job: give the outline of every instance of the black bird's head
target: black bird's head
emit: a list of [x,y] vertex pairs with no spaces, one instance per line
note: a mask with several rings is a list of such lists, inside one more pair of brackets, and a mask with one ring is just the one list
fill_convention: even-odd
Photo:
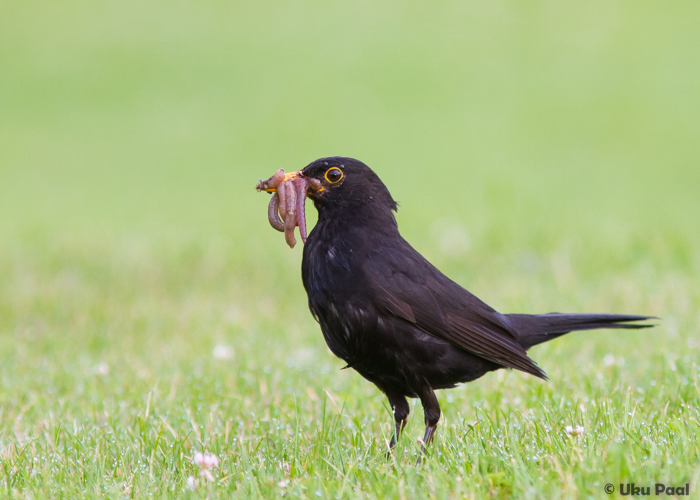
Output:
[[342,216],[359,215],[368,211],[374,212],[378,216],[393,216],[390,211],[396,211],[397,205],[385,185],[369,167],[360,161],[352,158],[344,157],[328,157],[319,159],[311,163],[299,172],[299,176],[307,178],[310,182],[308,197],[312,199],[321,216]]
[[307,196],[312,200],[319,213],[319,222],[318,226],[337,229],[350,226],[361,227],[386,235],[394,234],[398,229],[394,213],[397,209],[397,204],[382,181],[368,166],[356,159],[338,156],[318,159],[299,171],[286,173],[281,168],[267,180],[258,182],[256,190],[274,193],[268,208],[268,219],[274,228],[284,233],[290,248],[295,246],[294,229],[298,224],[302,241],[306,242],[306,225],[304,211],[304,200]]

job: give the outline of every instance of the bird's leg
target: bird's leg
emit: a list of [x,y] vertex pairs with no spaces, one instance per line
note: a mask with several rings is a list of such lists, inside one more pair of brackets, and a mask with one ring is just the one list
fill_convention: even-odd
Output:
[[410,410],[409,406],[405,397],[401,394],[388,392],[387,395],[394,415],[396,427],[395,432],[392,436],[390,443],[390,451],[386,454],[388,459],[392,450],[396,444],[404,427],[405,427]]
[[426,386],[418,393],[424,410],[426,429],[421,448],[421,453],[416,464],[420,464],[422,456],[426,451],[426,446],[430,445],[433,439],[441,413],[439,403],[433,390],[430,386]]

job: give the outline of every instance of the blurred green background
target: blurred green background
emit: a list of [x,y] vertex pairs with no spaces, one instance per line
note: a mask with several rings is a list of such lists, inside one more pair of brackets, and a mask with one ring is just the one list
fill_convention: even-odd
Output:
[[251,187],[276,168],[297,169],[324,155],[349,155],[365,161],[380,174],[402,206],[399,218],[419,247],[435,217],[448,214],[473,231],[499,224],[522,240],[544,226],[558,226],[554,237],[573,238],[577,224],[613,225],[653,235],[670,230],[689,233],[700,212],[700,136],[700,9],[695,2],[639,5],[633,2],[589,2],[563,5],[556,2],[399,2],[295,3],[195,2],[27,2],[0,3],[0,227],[4,235],[85,233],[93,231],[122,234],[193,230],[233,238],[242,246],[252,239],[277,237],[265,226],[265,201]]
[[[508,398],[521,393],[528,407],[557,406],[536,391],[553,391],[565,398],[594,397],[589,382],[604,372],[611,387],[596,388],[602,397],[656,386],[651,402],[673,399],[661,391],[696,380],[700,315],[700,2],[368,2],[87,1],[41,2],[0,2],[0,407],[0,446],[9,446],[73,419],[100,422],[101,411],[114,415],[120,430],[144,414],[206,416],[206,411],[249,425],[255,414],[293,423],[298,400],[310,423],[319,418],[318,398],[327,388],[348,401],[347,414],[363,418],[368,437],[391,431],[381,394],[330,355],[308,310],[300,278],[301,248],[290,250],[265,219],[268,196],[254,192],[255,182],[279,169],[296,170],[324,155],[354,156],[376,170],[400,204],[398,222],[405,237],[448,275],[503,312],[589,311],[652,314],[665,318],[654,331],[581,335],[538,347],[533,355],[555,381],[546,386],[518,374],[507,374]],[[500,401],[503,375],[489,375],[476,384],[450,393],[446,419],[472,418],[471,401]],[[196,439],[222,453],[232,444],[222,423]],[[234,361],[212,364],[212,348],[219,343],[234,346]],[[680,409],[690,397],[677,391],[670,415],[686,421]],[[85,432],[86,461],[101,434]],[[600,362],[610,352],[619,369],[612,377]],[[101,362],[110,368],[106,383],[91,379]],[[670,475],[685,482],[687,467],[681,460]],[[180,489],[185,479],[177,465],[171,484]],[[122,436],[113,453],[123,453],[132,437]],[[591,448],[594,477],[601,477],[597,452]],[[421,417],[414,417],[412,434],[418,435]],[[289,446],[287,434],[277,436],[279,446]],[[316,213],[309,202],[306,213],[313,224]],[[174,463],[166,453],[161,466]]]

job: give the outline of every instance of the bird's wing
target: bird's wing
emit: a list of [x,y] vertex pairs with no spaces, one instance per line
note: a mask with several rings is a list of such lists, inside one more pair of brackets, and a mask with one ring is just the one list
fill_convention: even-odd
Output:
[[363,263],[365,275],[379,307],[435,336],[443,339],[464,350],[501,365],[521,370],[545,379],[545,373],[526,355],[526,351],[518,341],[518,333],[508,325],[508,320],[469,292],[445,276],[405,242],[405,247],[395,248],[376,247]]

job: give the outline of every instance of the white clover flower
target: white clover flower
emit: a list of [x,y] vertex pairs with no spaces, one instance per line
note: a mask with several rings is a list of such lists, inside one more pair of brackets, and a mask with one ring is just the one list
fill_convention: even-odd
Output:
[[209,481],[214,481],[215,479],[212,473],[207,469],[201,469],[199,474],[202,478],[203,477]]
[[213,354],[213,358],[220,360],[228,360],[232,359],[234,355],[234,351],[232,347],[222,344],[220,344],[214,347]]
[[207,469],[217,468],[219,465],[219,458],[214,454],[209,453],[195,452],[193,459],[193,462],[202,469],[209,470]]
[[98,364],[94,369],[94,373],[99,376],[104,376],[108,375],[109,371],[109,366],[108,364],[103,362],[103,363]]
[[[195,452],[193,456],[193,462],[200,468],[199,475],[209,481],[214,481],[215,477],[210,470],[218,467],[220,462],[219,458],[214,454],[206,452]],[[194,485],[196,482],[193,477]],[[189,477],[188,479],[188,487],[189,485]]]
[[604,357],[602,361],[603,366],[607,367],[610,366],[614,365],[616,360],[614,355],[610,353],[609,353],[604,356]]
[[564,430],[566,434],[571,435],[582,435],[584,432],[584,427],[578,425],[574,426],[570,425],[566,425]]
[[197,484],[197,482],[194,476],[188,476],[188,478],[186,480],[186,484],[188,488],[192,490],[196,490]]

